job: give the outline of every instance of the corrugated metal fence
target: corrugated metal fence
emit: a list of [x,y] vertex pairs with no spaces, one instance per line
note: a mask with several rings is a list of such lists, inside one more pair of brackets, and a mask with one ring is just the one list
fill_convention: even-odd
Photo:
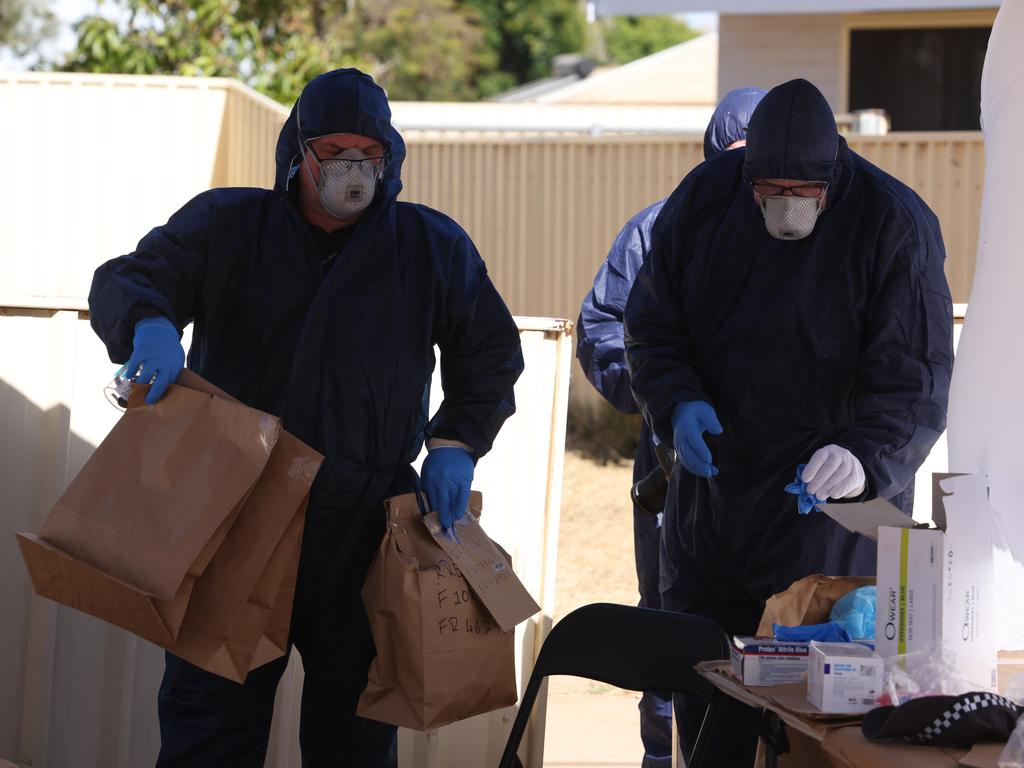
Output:
[[[468,230],[483,254],[499,289],[515,311],[574,316],[617,232],[634,213],[671,192],[682,177],[703,158],[698,137],[629,137],[536,139],[532,140],[411,142],[404,178],[407,199],[426,202],[453,216]],[[884,137],[853,137],[852,148],[912,186],[929,203],[941,220],[949,256],[947,271],[956,302],[967,301],[977,241],[984,159],[982,134],[895,134]]]
[[[272,185],[274,146],[287,109],[229,80],[22,73],[0,76],[0,113],[14,118],[0,121],[0,294],[79,297],[86,295],[92,271],[100,262],[131,249],[144,233],[201,190],[213,186]],[[474,238],[502,294],[515,314],[573,317],[617,231],[632,214],[669,193],[702,156],[699,136],[630,136],[550,138],[420,139],[410,132],[403,198],[437,207],[460,222]],[[981,133],[920,133],[851,137],[852,147],[917,190],[941,218],[949,257],[947,271],[956,301],[966,302],[974,266],[984,165]]]

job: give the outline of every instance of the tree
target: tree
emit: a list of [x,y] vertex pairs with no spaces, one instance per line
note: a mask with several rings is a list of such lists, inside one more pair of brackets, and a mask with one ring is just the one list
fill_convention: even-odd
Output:
[[30,54],[38,44],[53,36],[56,31],[56,19],[51,9],[41,0],[0,0],[0,49],[9,48],[18,56],[24,56]]
[[558,54],[583,51],[586,37],[586,22],[578,0],[460,0],[461,5],[475,12],[483,29],[487,51],[483,68],[477,78],[477,88],[482,96],[488,96],[521,83],[550,75],[552,59]]
[[395,99],[453,99],[474,97],[471,79],[482,48],[482,36],[451,0],[350,0],[343,8],[329,7],[321,0],[310,3],[297,0],[119,0],[128,17],[122,22],[94,14],[76,24],[77,46],[61,65],[61,69],[77,71],[218,76],[235,77],[285,104],[294,101],[304,84],[318,73],[342,66],[356,66],[374,76]]
[[364,69],[386,88],[391,98],[403,100],[469,100],[477,96],[473,79],[485,60],[484,42],[474,14],[457,8],[452,0],[377,0],[358,4],[355,11],[342,18],[333,31],[334,38],[344,41],[345,48],[365,61]]
[[121,12],[114,18],[92,15],[76,24],[77,46],[58,67],[74,71],[220,76],[235,77],[283,103],[291,103],[307,81],[318,73],[341,66],[356,66],[372,75],[394,99],[469,100],[548,74],[555,54],[582,50],[585,26],[577,0],[351,0],[329,3],[325,0],[114,0]]
[[609,59],[617,64],[623,64],[686,41],[695,37],[699,34],[685,23],[670,16],[630,16],[616,17],[606,22],[604,41]]

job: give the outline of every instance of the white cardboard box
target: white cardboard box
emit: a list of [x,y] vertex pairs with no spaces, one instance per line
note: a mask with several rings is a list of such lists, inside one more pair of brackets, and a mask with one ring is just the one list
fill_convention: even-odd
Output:
[[760,637],[734,637],[731,649],[731,661],[733,673],[744,685],[757,686],[768,686],[800,682],[806,677],[809,646],[807,642],[789,642]]
[[987,481],[984,475],[933,475],[933,528],[915,528],[913,521],[887,502],[876,501],[865,504],[828,505],[825,511],[844,526],[878,539],[876,650],[883,658],[942,646],[955,653],[958,671],[970,682],[981,687],[996,687],[996,654],[994,624],[994,582],[992,558],[992,513],[989,506]]
[[835,643],[811,641],[808,662],[808,700],[822,712],[840,714],[850,713],[854,714],[866,712],[876,706],[876,700],[882,688],[883,672],[883,660],[866,646],[855,643]]

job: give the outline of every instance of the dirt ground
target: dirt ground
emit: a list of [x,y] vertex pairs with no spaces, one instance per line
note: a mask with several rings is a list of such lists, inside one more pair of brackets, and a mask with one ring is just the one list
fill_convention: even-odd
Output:
[[[635,605],[639,599],[633,553],[632,508],[629,497],[632,469],[629,463],[602,465],[569,451],[565,458],[555,601],[556,621],[575,608],[591,602],[609,602]],[[549,688],[544,768],[637,768],[643,755],[639,734],[638,694],[575,678],[552,678]]]
[[556,620],[580,605],[600,601],[635,605],[639,598],[633,552],[632,508],[629,491],[632,480],[632,467],[628,463],[601,465],[573,452],[565,456],[556,585]]

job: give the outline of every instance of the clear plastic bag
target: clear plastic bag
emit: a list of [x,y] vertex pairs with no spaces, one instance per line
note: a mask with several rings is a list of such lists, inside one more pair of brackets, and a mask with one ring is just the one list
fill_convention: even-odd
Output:
[[955,652],[947,645],[940,645],[904,655],[889,657],[884,660],[884,675],[882,692],[878,700],[878,704],[896,706],[918,697],[933,695],[957,695],[968,692],[989,690],[989,686],[968,681],[957,669]]
[[1018,719],[1017,724],[997,762],[998,768],[1024,768],[1024,716]]
[[1024,706],[1024,673],[1018,673],[1011,677],[1005,685],[1005,690],[1001,690],[1002,694],[1020,706]]

